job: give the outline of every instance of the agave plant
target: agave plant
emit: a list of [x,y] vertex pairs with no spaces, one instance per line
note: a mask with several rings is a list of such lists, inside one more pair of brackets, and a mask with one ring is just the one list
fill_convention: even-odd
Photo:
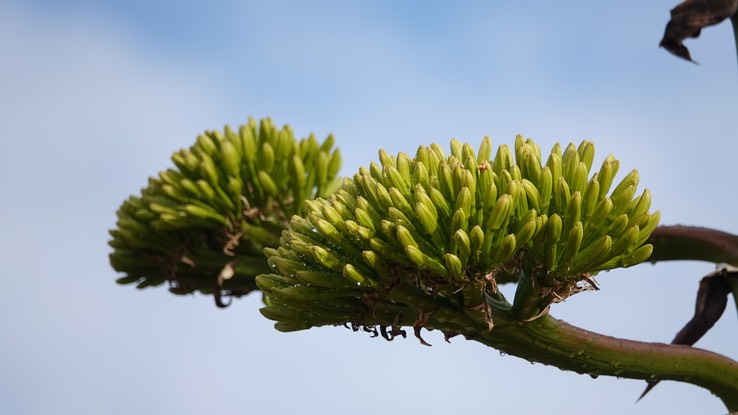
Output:
[[[532,140],[517,136],[513,150],[502,144],[494,153],[490,138],[483,139],[476,153],[471,145],[452,140],[449,155],[437,144],[419,147],[413,158],[401,152],[394,157],[380,150],[378,160],[345,180],[337,176],[342,160],[331,135],[321,144],[313,136],[297,141],[288,125],[278,130],[269,120],[251,120],[238,130],[206,131],[191,148],[173,154],[174,167],[161,173],[137,196],[131,197],[120,207],[110,257],[113,268],[126,274],[117,281],[142,288],[168,282],[171,292],[212,294],[220,307],[224,296],[238,297],[260,288],[265,304],[261,311],[282,332],[322,326],[345,326],[391,340],[410,328],[423,345],[422,330],[441,330],[447,339],[459,335],[519,357],[594,376],[607,375],[649,380],[679,380],[708,388],[732,410],[738,410],[738,362],[697,348],[616,339],[573,327],[550,316],[551,305],[582,291],[597,289],[595,277],[601,271],[635,265],[646,260],[701,259],[738,265],[738,236],[700,228],[658,227],[659,212],[650,212],[651,195],[648,189],[637,195],[638,173],[635,169],[615,184],[620,162],[608,155],[594,173],[594,144],[586,141],[564,147],[557,144],[546,157]],[[738,290],[738,271],[725,267],[703,282],[694,319],[673,342],[692,345],[722,313],[726,301],[706,302]],[[497,287],[502,284],[515,284],[515,295],[508,300]]]

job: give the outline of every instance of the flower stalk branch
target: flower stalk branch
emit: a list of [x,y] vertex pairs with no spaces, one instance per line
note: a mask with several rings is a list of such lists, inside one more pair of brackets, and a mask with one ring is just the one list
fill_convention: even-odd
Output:
[[738,267],[738,236],[727,232],[703,227],[685,226],[678,225],[676,226],[659,226],[652,233],[649,241],[654,247],[653,252],[649,260],[653,262],[676,260],[698,260],[716,263],[727,263]]
[[[721,399],[729,411],[738,411],[738,362],[721,355],[701,349],[682,345],[672,345],[634,341],[604,335],[578,328],[550,316],[546,316],[533,322],[527,323],[524,328],[506,328],[504,324],[487,333],[482,332],[472,339],[514,355],[579,373],[593,376],[604,375],[647,380],[672,380],[686,382],[706,388]],[[498,315],[496,320],[503,320]]]

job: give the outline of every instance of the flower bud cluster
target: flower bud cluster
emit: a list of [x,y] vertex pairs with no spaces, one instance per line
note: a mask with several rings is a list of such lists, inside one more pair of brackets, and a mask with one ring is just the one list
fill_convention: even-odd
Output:
[[412,158],[402,152],[395,156],[379,151],[379,163],[374,162],[344,182],[340,190],[330,197],[307,201],[307,215],[293,217],[277,248],[265,249],[273,273],[257,276],[257,283],[269,300],[262,313],[276,321],[278,330],[295,330],[323,324],[359,323],[380,304],[397,305],[390,299],[393,288],[400,287],[450,301],[459,291],[477,290],[482,294],[497,294],[496,283],[514,282],[518,284],[511,314],[524,321],[546,312],[550,304],[594,284],[591,277],[599,271],[634,265],[648,259],[653,247],[644,244],[659,220],[659,213],[648,213],[652,197],[648,190],[635,197],[639,173],[632,171],[613,187],[619,164],[615,157],[607,156],[598,171],[590,175],[594,158],[593,143],[570,144],[564,150],[557,144],[544,162],[538,144],[517,136],[513,153],[507,145],[499,146],[493,158],[490,138],[485,138],[476,152],[471,146],[452,139],[448,156],[439,145],[421,146]]
[[277,246],[279,236],[293,214],[304,214],[304,200],[332,194],[342,182],[337,176],[341,163],[341,155],[338,149],[332,150],[334,140],[331,135],[321,144],[313,136],[297,141],[288,125],[279,130],[268,118],[258,122],[250,117],[248,124],[235,131],[226,125],[224,131],[206,131],[190,148],[176,151],[172,157],[173,167],[150,179],[140,196],[133,196],[124,202],[118,212],[117,229],[111,231],[113,251],[110,256],[112,267],[126,275],[117,281],[122,284],[136,283],[139,288],[170,282],[170,291],[180,294],[193,292],[214,293],[223,289],[234,295],[244,294],[256,288],[254,277],[268,268],[262,252],[264,247]]

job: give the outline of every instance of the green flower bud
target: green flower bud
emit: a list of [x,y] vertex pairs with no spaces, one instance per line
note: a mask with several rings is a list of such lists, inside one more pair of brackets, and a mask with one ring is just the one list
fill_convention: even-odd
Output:
[[217,153],[218,149],[216,143],[206,134],[197,136],[197,147],[201,150],[206,154],[212,157]]
[[571,263],[570,274],[575,275],[584,272],[588,269],[591,269],[604,262],[609,258],[612,246],[612,239],[609,235],[605,235],[593,243],[578,252]]
[[[346,228],[344,215],[340,214],[334,207],[328,204],[323,204],[321,212],[324,218],[329,221],[331,225],[335,227],[339,232],[345,232]],[[343,205],[339,204],[334,204],[341,209],[343,209]],[[345,211],[346,218],[350,217],[347,211]]]
[[279,196],[279,190],[276,184],[271,177],[267,172],[263,170],[258,170],[258,178],[262,188],[265,190],[266,194],[271,195],[269,196],[275,197]]
[[404,153],[399,153],[397,157],[395,165],[400,177],[402,177],[406,185],[409,185],[410,181],[411,169],[411,162],[408,156]]
[[375,231],[369,228],[362,226],[351,220],[347,220],[345,223],[346,231],[347,229],[348,234],[354,238],[354,240],[368,241],[372,239],[375,235]]
[[[390,186],[396,188],[404,195],[409,195],[409,190],[408,185],[399,171],[393,166],[388,164],[389,165],[384,165],[383,170],[385,177],[386,183]],[[408,180],[409,178],[409,172],[408,174]]]
[[249,163],[253,163],[256,159],[258,154],[257,147],[257,142],[252,130],[246,126],[241,126],[239,129],[239,137],[243,151],[244,159]]
[[546,164],[546,168],[547,166],[551,172],[552,180],[553,187],[555,187],[562,176],[562,163],[560,154],[558,154],[552,151],[550,155]]
[[386,278],[390,275],[390,271],[386,261],[381,258],[375,251],[362,251],[362,258],[366,265],[367,265],[375,271],[376,271],[380,278]]
[[289,168],[290,178],[293,187],[298,194],[303,195],[306,187],[306,176],[304,164],[302,160],[299,155],[295,154],[289,164]]
[[600,183],[600,192],[599,199],[601,200],[605,198],[608,193],[619,168],[619,162],[610,154],[603,162],[602,166],[599,172],[598,179]]
[[535,236],[536,232],[537,225],[535,219],[531,218],[526,221],[515,234],[516,245],[514,249],[521,249]]
[[593,213],[588,222],[588,226],[594,229],[602,227],[610,216],[612,212],[613,208],[613,204],[611,198],[606,198],[601,200],[595,208]]
[[539,176],[537,189],[538,189],[540,196],[540,209],[544,211],[550,211],[549,207],[551,199],[553,186],[553,178],[551,170],[549,166],[545,166],[542,170]]
[[416,167],[419,162],[426,167],[432,167],[436,165],[431,162],[431,155],[428,149],[421,145],[416,152],[415,161]]
[[375,226],[375,221],[373,217],[366,211],[362,209],[357,207],[354,212],[356,219],[360,225],[369,229],[373,232],[376,231]]
[[[453,238],[456,248],[455,253],[458,257],[462,264],[466,264],[469,258],[472,248],[470,239],[466,232],[462,229],[458,229],[454,234]],[[480,229],[478,226],[474,229]]]
[[599,192],[599,182],[595,176],[588,182],[583,194],[582,203],[582,207],[581,214],[583,218],[590,218],[594,214],[596,206],[598,202]]
[[568,273],[568,267],[580,249],[583,237],[583,227],[581,222],[577,222],[568,233],[568,237],[566,241],[566,244],[563,249],[562,255],[558,262],[560,265],[567,268],[563,271]]
[[628,249],[631,249],[637,241],[640,229],[637,225],[631,227],[618,238],[614,241],[611,252],[611,257],[614,258],[622,255],[626,253]]
[[562,233],[563,223],[558,214],[553,214],[547,222],[546,228],[545,259],[546,270],[553,271],[558,262],[558,246]]
[[530,181],[526,179],[521,180],[521,184],[525,192],[526,198],[527,198],[528,206],[537,211],[542,211],[541,206],[541,197],[539,192],[535,185]]
[[317,264],[330,270],[339,270],[339,271],[343,268],[341,260],[333,253],[319,246],[312,246],[310,250]]
[[395,187],[391,187],[388,192],[393,206],[397,207],[405,216],[409,217],[413,217],[415,213],[413,209],[407,200],[403,195],[400,190]]
[[408,246],[404,249],[409,259],[421,268],[430,271],[430,272],[443,278],[448,278],[449,272],[444,265],[425,254],[419,249],[414,246]]
[[575,178],[576,170],[580,162],[579,155],[576,147],[573,143],[569,143],[564,152],[562,156],[562,174],[567,181],[571,183],[574,182]]
[[485,234],[479,225],[473,227],[470,233],[470,246],[471,258],[472,262],[476,263],[480,261],[480,255],[481,251],[485,238]]
[[478,164],[481,165],[486,161],[488,162],[490,160],[492,149],[492,143],[490,138],[487,135],[482,141],[479,148],[477,156]]
[[646,224],[640,228],[639,236],[634,245],[639,246],[646,242],[646,241],[656,227],[657,227],[660,220],[660,212],[656,211],[648,216],[648,220]]
[[586,171],[590,171],[594,160],[595,153],[594,144],[588,141],[583,141],[580,145],[577,150],[579,155],[580,162],[584,163],[586,167]]
[[201,197],[199,188],[197,186],[192,180],[185,178],[180,181],[180,187],[187,191],[190,196],[199,197]]
[[503,194],[497,201],[487,222],[487,229],[490,231],[495,231],[501,229],[503,225],[508,222],[514,208],[513,203],[513,197],[508,194]]
[[343,276],[352,281],[359,283],[362,283],[368,279],[360,273],[352,264],[345,264],[343,271]]
[[625,176],[612,192],[611,198],[614,200],[620,197],[622,193],[627,192],[627,189],[632,186],[633,188],[637,187],[639,180],[638,170],[632,170],[629,174]]
[[631,218],[631,222],[637,221],[640,217],[644,215],[648,215],[648,210],[651,204],[651,194],[646,188],[642,195],[633,200],[630,204],[634,207],[628,212],[629,217]]
[[468,187],[463,187],[458,194],[454,206],[454,211],[462,210],[465,216],[470,216],[472,212],[472,201],[473,199],[470,191]]
[[200,162],[200,173],[211,186],[217,187],[219,182],[219,176],[214,161],[210,157],[203,155]]
[[326,237],[328,240],[337,245],[341,245],[343,241],[343,235],[331,224],[327,220],[317,217],[316,220],[312,221],[322,235]]
[[430,188],[430,177],[429,173],[424,164],[420,162],[416,162],[414,166],[414,179],[417,184],[421,187],[426,189]]
[[564,213],[567,211],[568,203],[571,197],[570,188],[564,177],[559,177],[554,190],[554,195],[553,200],[555,204],[555,208],[556,212],[560,213]]
[[325,153],[319,153],[317,158],[317,162],[315,166],[316,177],[315,182],[319,192],[323,189],[323,188],[328,182],[328,172],[330,160],[330,156]]
[[458,280],[464,280],[465,276],[462,263],[460,259],[456,256],[447,252],[444,257],[446,268],[452,277]]
[[231,176],[240,176],[240,171],[241,157],[232,141],[227,141],[223,140],[220,144],[220,155],[226,175]]
[[651,244],[647,244],[640,247],[635,250],[630,254],[622,258],[621,262],[623,267],[629,267],[640,263],[644,261],[649,258],[653,250],[653,246]]
[[494,253],[495,254],[494,263],[503,263],[510,259],[510,257],[514,254],[515,250],[517,244],[515,235],[510,234],[503,238],[501,245],[497,246]]
[[462,143],[460,142],[456,139],[452,139],[450,142],[451,153],[455,158],[460,160],[463,159],[462,156]]
[[447,219],[451,217],[451,208],[448,202],[443,195],[439,190],[435,188],[430,188],[430,197],[439,214],[441,218]]
[[622,213],[626,213],[631,205],[631,201],[634,195],[636,190],[635,186],[631,185],[625,188],[617,194],[613,194],[611,198],[613,203],[613,215],[618,215]]
[[503,170],[509,171],[514,164],[512,153],[507,145],[501,145],[496,153],[493,166],[494,166],[494,170],[499,176]]
[[443,194],[448,195],[454,195],[458,194],[458,190],[459,189],[455,188],[452,172],[450,168],[447,164],[441,164],[439,168],[439,178],[441,187],[440,189]]
[[435,209],[432,204],[428,204],[421,202],[417,202],[415,211],[417,215],[427,234],[431,235],[435,233],[438,227],[438,216]]
[[275,155],[274,150],[272,146],[269,142],[263,142],[261,145],[261,149],[260,156],[257,160],[259,163],[260,169],[268,173],[272,171],[274,167],[275,161]]
[[396,236],[401,245],[405,247],[412,246],[416,248],[419,248],[417,243],[408,229],[401,225],[396,226]]
[[221,225],[226,225],[226,218],[211,209],[205,208],[201,206],[190,204],[186,204],[183,209],[186,213],[200,219],[212,220],[216,222]]
[[454,214],[451,221],[451,231],[454,232],[460,229],[464,230],[468,229],[468,218],[465,212],[462,208],[459,208]]
[[[465,167],[470,170],[475,170],[477,167],[476,153],[471,145],[465,142],[462,147],[462,156],[459,160],[464,160]],[[473,164],[466,164],[469,159],[473,160]]]

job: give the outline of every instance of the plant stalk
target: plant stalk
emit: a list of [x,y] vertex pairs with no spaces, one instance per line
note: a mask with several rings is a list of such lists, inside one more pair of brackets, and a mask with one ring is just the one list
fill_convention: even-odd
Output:
[[[508,303],[503,300],[497,304],[488,303],[494,327],[490,331],[488,321],[479,307],[468,308],[451,305],[446,299],[436,299],[397,287],[387,297],[406,305],[396,309],[384,309],[378,306],[364,323],[377,325],[414,327],[419,338],[419,327],[441,330],[448,337],[459,334],[510,355],[595,377],[600,375],[645,380],[671,380],[689,383],[706,388],[721,399],[729,411],[738,411],[738,362],[719,354],[691,346],[644,342],[612,337],[581,329],[547,315],[530,322],[521,322],[513,317]],[[432,311],[421,325],[420,318],[427,311]]]
[[603,375],[646,380],[672,380],[686,382],[706,388],[721,399],[729,411],[738,411],[738,362],[721,355],[705,350],[687,346],[642,342],[611,337],[578,328],[547,315],[529,323],[503,322],[502,316],[494,315],[496,327],[490,332],[481,329],[476,335],[466,337],[498,349],[506,353],[559,368],[593,376]]
[[653,262],[675,260],[698,260],[716,263],[728,263],[738,267],[738,236],[729,233],[709,228],[678,225],[674,226],[660,226],[655,229],[647,242],[653,244],[654,249],[649,261]]

